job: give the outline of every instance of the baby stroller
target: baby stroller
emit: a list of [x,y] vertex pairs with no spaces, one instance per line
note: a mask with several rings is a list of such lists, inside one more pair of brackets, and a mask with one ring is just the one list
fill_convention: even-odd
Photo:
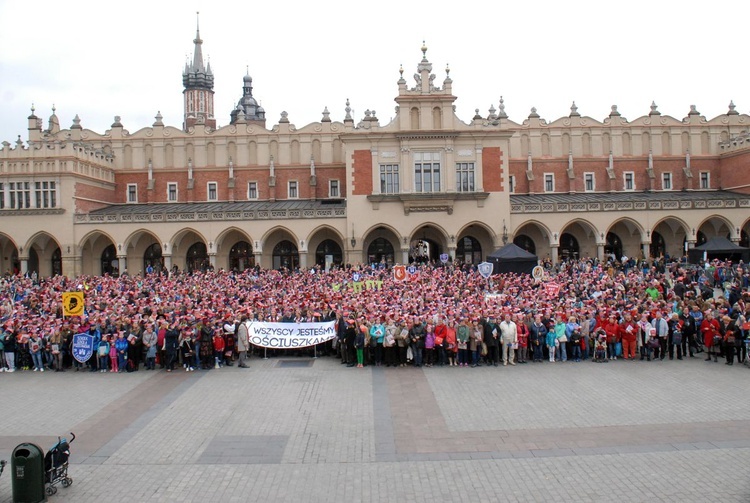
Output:
[[73,481],[67,474],[68,464],[70,453],[70,444],[75,440],[75,436],[71,431],[71,437],[70,441],[63,437],[58,437],[58,441],[46,454],[44,460],[46,479],[45,481],[47,485],[46,489],[47,495],[54,495],[57,491],[56,485],[60,484],[64,487],[69,487]]

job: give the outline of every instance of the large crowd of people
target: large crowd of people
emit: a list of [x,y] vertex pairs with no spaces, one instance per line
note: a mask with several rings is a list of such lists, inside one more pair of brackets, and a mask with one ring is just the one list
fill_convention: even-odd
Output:
[[[336,338],[308,350],[316,355],[333,355],[349,366],[429,367],[434,366],[479,367],[545,362],[665,360],[703,357],[708,361],[743,362],[747,359],[746,341],[750,335],[750,267],[716,260],[695,266],[679,262],[599,262],[592,258],[546,266],[542,279],[526,274],[504,274],[483,278],[474,266],[453,264],[421,264],[401,282],[385,264],[288,271],[265,270],[151,273],[143,275],[61,277],[40,278],[10,274],[0,279],[0,370],[130,372],[140,370],[212,369],[235,365],[246,368],[250,353],[268,355],[309,354],[307,350],[266,350],[250,345],[247,326],[254,321],[290,322],[335,321]],[[82,363],[72,357],[72,337],[87,332],[95,340],[91,357]],[[63,317],[62,293],[72,291],[83,292],[85,308],[82,316]]]

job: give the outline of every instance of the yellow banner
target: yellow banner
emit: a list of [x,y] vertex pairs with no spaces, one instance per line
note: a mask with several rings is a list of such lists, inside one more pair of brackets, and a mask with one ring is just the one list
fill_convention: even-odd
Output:
[[83,315],[84,309],[84,296],[83,292],[62,292],[63,316],[79,316]]

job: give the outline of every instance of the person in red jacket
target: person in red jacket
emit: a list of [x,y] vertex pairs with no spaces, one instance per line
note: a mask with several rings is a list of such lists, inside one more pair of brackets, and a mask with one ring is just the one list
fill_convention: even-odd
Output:
[[222,330],[221,328],[216,328],[214,332],[212,340],[215,363],[214,368],[221,368],[221,363],[224,357],[225,343]]
[[[716,346],[715,337],[721,337],[720,330],[720,323],[714,318],[713,314],[710,310],[705,312],[704,318],[700,326],[700,331],[703,336],[704,344],[708,352],[707,357],[705,361],[710,361],[713,355],[713,362],[717,362]],[[720,338],[718,343],[719,345],[721,340]]]
[[438,316],[437,324],[436,322],[434,329],[435,344],[434,349],[437,354],[438,360],[438,365],[441,366],[448,364],[446,349],[447,345],[445,341],[447,334],[447,327],[444,319],[442,316]]
[[517,359],[518,363],[525,364],[527,363],[527,352],[529,336],[529,328],[524,322],[521,316],[515,316],[514,320],[517,326],[517,338],[518,342]]
[[619,336],[622,342],[622,354],[624,359],[629,359],[634,362],[636,353],[638,326],[632,318],[631,312],[626,312],[623,321],[618,328]]
[[616,344],[619,338],[619,325],[617,322],[617,315],[613,313],[608,316],[608,320],[604,323],[603,327],[605,331],[608,351],[608,358],[612,360],[616,360]]

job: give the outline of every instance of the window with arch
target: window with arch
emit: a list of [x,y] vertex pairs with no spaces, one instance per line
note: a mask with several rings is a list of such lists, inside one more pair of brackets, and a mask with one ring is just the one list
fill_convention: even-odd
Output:
[[394,250],[393,246],[389,240],[382,238],[376,238],[368,247],[368,263],[373,264],[377,264],[384,263],[391,266],[395,261]]
[[200,271],[204,271],[208,270],[210,265],[206,245],[202,242],[196,242],[188,249],[186,257],[186,268],[189,272]]
[[651,241],[649,251],[650,256],[653,258],[661,257],[666,254],[666,244],[664,239],[662,235],[657,231],[653,231],[651,235]]
[[514,237],[513,242],[515,245],[521,248],[530,253],[536,254],[536,248],[535,243],[532,238],[525,234],[521,234]]
[[230,250],[229,257],[229,270],[241,271],[240,272],[255,266],[255,261],[252,246],[248,241],[239,241],[234,244]]
[[616,233],[612,232],[608,232],[606,238],[606,243],[604,247],[604,252],[613,262],[620,261],[623,255],[623,246],[622,241]]
[[114,276],[119,273],[119,262],[116,255],[116,250],[114,244],[109,244],[103,251],[100,258],[101,272],[102,275],[107,274]]
[[413,107],[410,111],[410,123],[411,129],[415,129],[416,130],[420,128],[420,112],[418,108],[417,107]]
[[457,260],[467,264],[478,264],[482,262],[482,250],[481,245],[477,239],[472,236],[465,236],[459,240],[456,250],[456,256]]
[[580,248],[577,240],[571,233],[563,233],[560,237],[559,247],[560,259],[567,260],[571,259],[574,260],[580,258]]
[[62,260],[61,251],[58,246],[53,253],[51,259],[51,272],[52,276],[61,275],[62,273]]
[[273,268],[279,270],[277,269],[285,268],[291,270],[297,269],[299,266],[299,256],[298,249],[295,244],[288,240],[283,240],[276,245],[273,250]]
[[144,253],[143,264],[143,272],[147,271],[149,267],[153,268],[154,272],[158,272],[161,271],[163,264],[162,249],[159,243],[154,243],[146,249]]
[[343,260],[343,255],[341,247],[334,240],[326,239],[319,244],[316,249],[316,265],[325,267],[328,264],[335,265],[337,266],[342,264]]

